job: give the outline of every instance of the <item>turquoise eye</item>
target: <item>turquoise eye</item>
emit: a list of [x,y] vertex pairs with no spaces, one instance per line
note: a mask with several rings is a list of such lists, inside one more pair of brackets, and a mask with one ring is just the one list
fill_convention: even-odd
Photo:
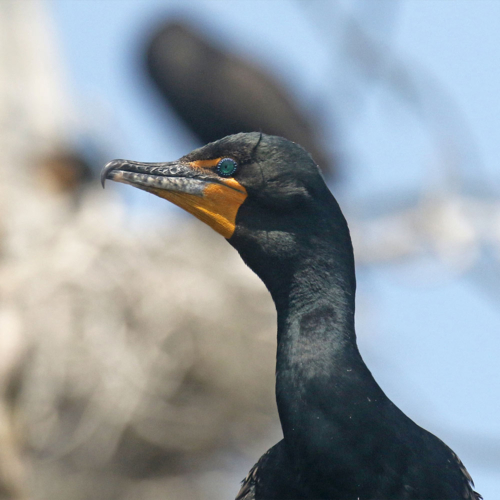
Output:
[[217,165],[216,170],[219,175],[224,177],[228,177],[232,175],[236,172],[237,168],[237,164],[233,159],[229,158],[224,158],[219,161]]

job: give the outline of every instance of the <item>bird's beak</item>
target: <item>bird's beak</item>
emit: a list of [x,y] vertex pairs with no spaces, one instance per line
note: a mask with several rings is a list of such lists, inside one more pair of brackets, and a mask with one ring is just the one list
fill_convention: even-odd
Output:
[[247,197],[246,189],[234,179],[221,177],[214,171],[219,159],[188,162],[181,160],[165,163],[143,163],[125,160],[114,160],[108,163],[104,168],[101,175],[101,181],[104,187],[106,179],[131,185],[154,194],[168,200],[189,212],[207,224],[226,238],[230,238],[234,232],[236,223],[236,216],[239,208]]

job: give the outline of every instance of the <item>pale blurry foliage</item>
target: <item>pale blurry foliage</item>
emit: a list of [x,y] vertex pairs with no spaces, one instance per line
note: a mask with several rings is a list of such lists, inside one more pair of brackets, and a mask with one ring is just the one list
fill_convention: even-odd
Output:
[[[14,216],[20,219],[4,233],[5,257],[0,268],[0,293],[8,310],[11,325],[25,355],[20,357],[21,382],[15,394],[17,416],[22,423],[19,434],[31,466],[26,478],[34,498],[122,498],[129,486],[152,476],[173,475],[177,477],[176,489],[183,474],[192,475],[212,468],[210,454],[224,449],[243,454],[270,423],[274,407],[273,380],[275,344],[275,309],[264,287],[224,240],[188,218],[182,222],[188,228],[170,233],[160,227],[138,232],[126,227],[127,216],[109,191],[104,195],[91,190],[82,198],[79,209],[71,209],[68,197],[54,197],[22,185],[23,196],[11,200]],[[206,498],[202,491],[186,485],[193,498]]]

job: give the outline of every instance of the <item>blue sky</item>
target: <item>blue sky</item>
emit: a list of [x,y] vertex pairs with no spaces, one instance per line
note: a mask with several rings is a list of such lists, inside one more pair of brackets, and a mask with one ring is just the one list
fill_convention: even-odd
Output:
[[[46,0],[56,28],[76,110],[87,127],[99,137],[110,156],[148,161],[172,160],[197,146],[193,138],[158,98],[141,72],[140,55],[149,31],[162,18],[183,16],[202,27],[223,47],[248,54],[283,81],[302,106],[321,125],[325,147],[341,156],[346,178],[333,192],[348,205],[379,197],[388,200],[402,192],[415,192],[444,184],[443,151],[450,156],[458,191],[474,184],[496,196],[500,191],[498,161],[500,154],[499,128],[500,122],[500,2],[481,0],[344,1],[208,1]],[[379,265],[358,269],[358,338],[365,360],[388,395],[415,421],[439,435],[458,453],[474,477],[478,490],[489,500],[500,498],[500,304],[483,292],[466,276],[449,279],[446,273],[426,286],[406,278],[411,262],[405,266]],[[387,61],[377,79],[366,75],[366,67],[345,63],[351,48],[344,32],[351,17],[380,45]],[[122,192],[134,209],[153,210],[168,214],[165,219],[180,217],[179,211],[166,208],[166,204],[133,189]],[[406,87],[401,77],[392,85],[391,75],[398,76],[398,60],[413,77],[416,88]]]

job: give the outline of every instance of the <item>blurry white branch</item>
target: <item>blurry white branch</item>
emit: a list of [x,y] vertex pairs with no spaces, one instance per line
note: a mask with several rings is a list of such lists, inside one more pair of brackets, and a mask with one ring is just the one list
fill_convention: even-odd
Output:
[[392,264],[408,264],[408,268],[413,267],[415,272],[406,276],[411,282],[423,284],[466,272],[476,265],[483,256],[483,247],[491,248],[500,258],[500,200],[489,196],[482,197],[464,193],[430,192],[419,197],[408,195],[404,207],[385,207],[380,211],[381,202],[360,202],[361,209],[355,209],[358,216],[353,219],[351,227],[358,262],[366,265],[383,263]]

